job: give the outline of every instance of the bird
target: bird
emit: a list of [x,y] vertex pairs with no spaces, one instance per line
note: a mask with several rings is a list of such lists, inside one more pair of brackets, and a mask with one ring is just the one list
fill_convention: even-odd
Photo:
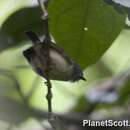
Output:
[[[46,43],[45,40],[41,41],[37,35],[37,34],[32,31],[27,31],[26,34],[31,41],[32,41],[33,45],[29,48],[23,51],[23,54],[24,56],[32,67],[35,72],[42,77],[46,79],[47,79],[46,69],[47,71],[49,66],[49,75],[50,80],[67,81],[71,81],[73,82],[81,80],[87,80],[83,77],[83,73],[79,65],[68,56],[64,51],[64,50],[51,40],[49,40],[49,43]],[[48,62],[49,60],[49,65],[47,63],[47,53],[48,51],[49,57]]]

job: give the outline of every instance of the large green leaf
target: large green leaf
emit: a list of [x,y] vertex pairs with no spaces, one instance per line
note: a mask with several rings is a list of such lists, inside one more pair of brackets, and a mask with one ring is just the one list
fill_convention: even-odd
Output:
[[24,8],[19,10],[11,15],[3,24],[0,31],[0,51],[2,51],[7,48],[17,46],[15,45],[19,45],[19,43],[25,40],[27,40],[27,37],[25,35],[25,31],[32,29],[35,31],[39,30],[43,30],[41,29],[40,18],[40,9],[35,7],[32,7],[28,8]]
[[[125,22],[125,16],[117,13],[111,6],[106,5],[102,0],[72,0],[68,2],[64,0],[58,0],[56,1],[50,1],[49,7],[50,21],[50,29],[57,43],[61,45],[70,56],[84,68],[89,65],[95,63],[109,47],[118,35],[124,26]],[[42,29],[40,22],[40,13],[38,8],[34,7],[35,8],[25,8],[18,11],[13,14],[6,20],[2,26],[0,33],[0,51],[10,47],[18,45],[22,41],[27,40],[24,34],[25,31],[30,29],[40,33]]]
[[59,0],[55,1],[55,0],[50,2],[49,11],[50,9],[50,18],[51,30],[55,39],[66,51],[72,57],[79,63],[80,63],[82,67],[85,67],[93,63],[99,59],[102,54],[106,51],[118,35],[122,29],[124,25],[125,18],[123,15],[119,14],[110,6],[105,5],[102,0],[72,0],[68,2],[64,0]]

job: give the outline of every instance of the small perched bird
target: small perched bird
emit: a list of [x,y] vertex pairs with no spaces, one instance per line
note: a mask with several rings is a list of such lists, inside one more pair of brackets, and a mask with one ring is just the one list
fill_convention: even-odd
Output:
[[33,46],[28,49],[24,51],[23,50],[23,54],[28,61],[32,66],[35,72],[46,79],[47,79],[46,70],[48,69],[47,58],[47,49],[50,49],[48,50],[49,58],[49,78],[52,80],[68,81],[72,81],[72,82],[80,80],[80,79],[85,80],[85,79],[79,65],[75,63],[72,59],[69,58],[62,48],[59,47],[54,43],[50,40],[49,43],[41,42],[37,35],[34,32],[30,31],[29,31],[25,33],[27,34],[27,35],[33,43]]

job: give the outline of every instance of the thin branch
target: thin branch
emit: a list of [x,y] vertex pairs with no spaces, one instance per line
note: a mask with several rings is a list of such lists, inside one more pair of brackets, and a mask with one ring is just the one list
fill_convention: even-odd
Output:
[[42,11],[42,17],[41,17],[44,27],[45,38],[43,42],[44,42],[44,45],[46,42],[46,55],[45,53],[46,60],[45,58],[46,62],[46,65],[47,67],[45,72],[46,76],[46,81],[47,79],[46,83],[48,91],[46,96],[48,103],[48,107],[49,117],[51,120],[52,114],[52,100],[51,102],[52,98],[52,94],[51,90],[52,86],[51,84],[49,75],[50,71],[50,60],[49,51],[50,37],[48,22],[48,13],[46,9],[45,2],[41,1],[43,0],[38,0],[39,5]]
[[63,125],[60,125],[63,123],[59,122],[58,117],[54,116],[52,113],[52,92],[51,90],[52,86],[49,75],[50,75],[50,71],[51,69],[50,64],[51,60],[50,55],[50,47],[51,39],[49,30],[48,19],[49,18],[48,13],[46,7],[47,9],[48,2],[47,0],[47,3],[46,3],[41,0],[38,0],[39,5],[42,11],[42,17],[41,17],[44,28],[45,39],[44,39],[43,43],[46,44],[46,50],[44,54],[46,58],[45,57],[46,63],[45,61],[46,65],[46,69],[45,72],[46,78],[46,82],[45,82],[47,86],[47,90],[48,90],[46,97],[48,104],[48,114],[49,112],[48,117],[49,119],[48,120],[54,130],[66,130],[66,128],[63,128]]
[[48,76],[46,84],[47,86],[48,92],[46,96],[46,98],[48,102],[48,111],[51,117],[52,111],[52,99],[51,101],[52,97],[52,93],[51,90],[52,86],[49,78]]
[[[47,42],[47,44],[50,40],[51,39],[50,36],[48,24],[48,21],[49,17],[48,12],[46,8],[47,8],[48,2],[47,3],[47,4],[41,0],[38,0],[39,5],[41,9],[42,13],[41,19],[44,27],[45,38],[45,42]],[[46,5],[45,6],[45,4],[46,4]]]
[[38,0],[39,5],[43,13],[44,18],[47,18],[48,17],[48,13],[45,6],[45,2],[41,1],[43,0]]

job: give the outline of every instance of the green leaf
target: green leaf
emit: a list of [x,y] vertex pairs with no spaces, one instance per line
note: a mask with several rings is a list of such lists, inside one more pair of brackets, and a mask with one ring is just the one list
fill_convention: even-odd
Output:
[[35,8],[29,7],[31,8],[25,8],[21,9],[18,11],[14,13],[6,20],[2,26],[1,30],[0,31],[0,51],[2,51],[7,48],[16,46],[17,45],[22,45],[19,43],[25,40],[27,40],[27,38],[25,34],[25,31],[30,30],[30,29],[35,31],[39,30],[43,30],[41,28],[40,16],[40,12],[39,8]]
[[32,2],[29,1],[31,0],[24,0],[20,1],[22,0],[17,1],[13,0],[1,0],[0,3],[0,10],[1,8],[0,15],[0,26],[8,17],[8,16],[15,12],[15,11],[20,9],[21,8],[25,7],[26,6],[32,6],[36,3]]
[[83,68],[87,66],[96,62],[109,47],[116,38],[124,26],[125,22],[125,16],[119,14],[110,6],[105,5],[102,0],[72,0],[68,2],[64,0],[58,0],[56,1],[51,1],[49,6],[51,30],[53,35],[56,40],[74,60],[76,60]]
[[[103,54],[107,50],[118,35],[124,26],[125,22],[125,15],[121,15],[116,12],[112,7],[107,5],[101,0],[91,0],[93,1],[85,0],[72,0],[68,2],[63,0],[59,0],[55,1],[50,1],[49,7],[50,23],[50,29],[53,36],[56,41],[68,54],[73,59],[78,63],[84,68],[91,64],[95,63]],[[19,43],[27,39],[25,35],[24,32],[28,30],[32,30],[41,34],[42,30],[40,19],[40,13],[39,8],[36,7],[32,8],[25,8],[18,11],[13,14],[6,20],[2,26],[0,33],[0,51],[3,51],[4,49],[18,45],[22,45]]]

